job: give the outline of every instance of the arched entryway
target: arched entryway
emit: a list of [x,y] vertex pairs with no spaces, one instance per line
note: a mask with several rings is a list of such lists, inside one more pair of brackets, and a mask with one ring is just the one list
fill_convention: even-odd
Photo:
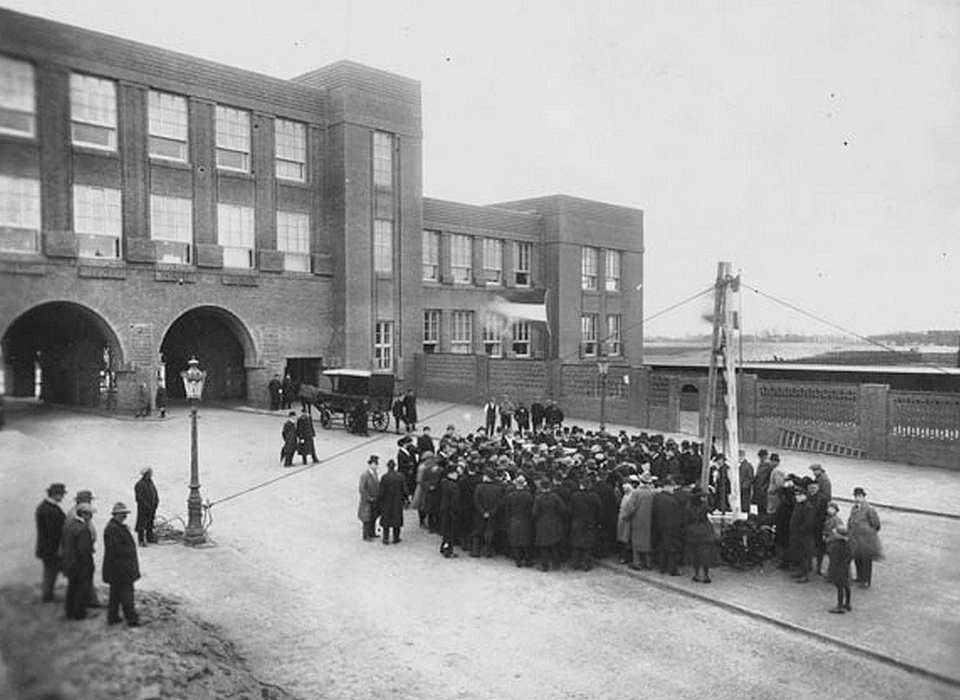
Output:
[[36,396],[45,401],[69,405],[111,407],[116,401],[116,369],[123,364],[122,349],[116,334],[108,322],[95,311],[74,302],[56,301],[41,304],[20,315],[7,329],[2,340],[6,392],[11,396],[26,397]]
[[680,431],[687,434],[698,435],[700,431],[700,399],[699,390],[696,385],[689,383],[682,385],[680,395]]
[[207,374],[203,395],[204,400],[245,400],[247,395],[245,359],[254,352],[252,339],[244,324],[233,314],[219,307],[206,306],[193,309],[179,316],[166,331],[161,344],[161,353],[168,395],[175,398],[184,398],[184,388],[179,374],[187,368],[188,359],[195,356]]

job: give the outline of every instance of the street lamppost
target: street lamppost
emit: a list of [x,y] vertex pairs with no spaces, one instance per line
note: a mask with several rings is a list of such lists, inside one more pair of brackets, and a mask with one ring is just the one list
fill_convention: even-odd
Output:
[[600,378],[601,389],[600,423],[599,427],[601,432],[606,432],[605,417],[606,393],[606,382],[610,364],[608,359],[602,353],[602,349],[598,355],[597,366]]
[[188,511],[188,521],[184,535],[185,544],[194,546],[204,543],[206,539],[202,524],[202,503],[201,499],[198,468],[197,407],[201,397],[206,376],[206,372],[199,369],[198,360],[194,357],[188,361],[188,369],[180,373],[191,411],[191,472],[187,505]]

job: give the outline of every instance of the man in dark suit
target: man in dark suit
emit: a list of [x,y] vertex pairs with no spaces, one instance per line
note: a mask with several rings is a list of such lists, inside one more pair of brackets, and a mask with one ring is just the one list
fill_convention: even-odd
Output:
[[59,505],[67,492],[64,483],[52,483],[47,490],[47,496],[36,508],[35,515],[37,538],[35,554],[43,563],[43,571],[41,601],[46,602],[53,602],[53,592],[59,571],[60,563],[59,552],[66,515]]
[[283,466],[288,467],[292,466],[292,460],[298,448],[298,441],[297,426],[295,422],[296,414],[294,411],[290,411],[281,432],[283,443],[280,454],[281,459]]
[[154,532],[154,522],[159,503],[159,497],[157,489],[152,480],[152,469],[148,467],[141,470],[141,477],[135,485],[135,498],[137,505],[136,531],[140,546],[145,546],[149,543],[154,545],[157,541]]
[[416,397],[412,389],[408,389],[405,394],[403,399],[404,407],[404,420],[407,431],[415,431],[418,420]]
[[129,627],[137,627],[141,623],[135,609],[134,598],[134,583],[140,576],[137,549],[132,536],[124,521],[130,512],[123,502],[116,502],[111,512],[112,517],[104,529],[104,556],[102,572],[102,578],[110,587],[107,617],[107,624],[112,625],[122,622],[119,613],[121,609]]
[[396,469],[396,462],[390,458],[387,462],[387,472],[380,478],[379,506],[382,535],[382,541],[384,545],[390,544],[390,533],[394,544],[400,543],[401,539],[400,535],[403,524],[403,510],[407,495],[404,477]]
[[404,436],[398,440],[397,464],[399,473],[403,477],[407,496],[411,496],[414,492],[416,485],[417,457],[412,446],[412,439],[408,436]]
[[542,402],[538,400],[532,403],[530,409],[530,416],[532,423],[532,428],[534,432],[539,432],[543,425],[545,414],[545,408]]
[[446,558],[454,558],[458,556],[454,551],[454,542],[457,537],[457,527],[461,502],[459,483],[459,473],[455,465],[450,465],[445,467],[447,474],[440,484],[439,513],[439,521],[441,536],[440,553]]
[[275,374],[268,384],[268,390],[270,398],[270,410],[274,411],[280,409],[281,402],[282,384],[279,375]]
[[422,433],[417,440],[417,452],[421,459],[426,453],[436,454],[436,449],[431,435],[429,426],[423,426]]
[[93,514],[93,507],[88,501],[76,505],[76,515],[64,523],[61,545],[62,554],[61,567],[68,580],[68,586],[65,604],[65,612],[67,620],[81,620],[87,617],[87,607],[89,603],[92,574],[94,568],[93,551],[94,543],[88,523]]
[[313,463],[318,463],[319,460],[316,454],[314,440],[316,434],[312,419],[305,407],[297,420],[297,435],[299,443],[299,451],[302,457],[303,464],[306,464],[308,455],[311,456]]

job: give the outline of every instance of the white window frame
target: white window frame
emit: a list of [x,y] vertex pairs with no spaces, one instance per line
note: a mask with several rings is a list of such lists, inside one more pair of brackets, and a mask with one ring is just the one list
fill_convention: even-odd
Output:
[[393,221],[385,219],[375,219],[373,236],[374,272],[379,275],[393,275]]
[[310,257],[310,218],[308,214],[278,210],[276,215],[277,219],[277,251],[284,253],[284,270],[294,272],[311,272]]
[[[80,73],[70,73],[71,133],[72,145],[112,152],[117,151],[117,96],[116,83],[110,80]],[[101,134],[104,138],[100,140],[93,140],[89,137],[95,134]]]
[[223,266],[227,268],[252,269],[253,265],[255,246],[255,227],[254,208],[250,206],[222,203],[218,203],[217,234],[217,240],[223,251]]
[[503,358],[503,322],[501,318],[493,315],[487,315],[484,319],[482,331],[482,341],[484,349],[484,353],[491,358]]
[[605,250],[605,290],[609,292],[618,292],[621,290],[622,256],[620,251],[612,250]]
[[374,342],[374,366],[376,370],[392,371],[394,365],[393,354],[393,321],[377,321],[375,325]]
[[112,188],[83,185],[73,185],[73,218],[74,232],[78,239],[78,254],[82,257],[91,257],[107,259],[120,259],[122,232],[122,190]]
[[423,230],[422,249],[422,264],[423,268],[422,277],[423,281],[435,282],[439,281],[440,273],[440,232],[432,230]]
[[598,291],[598,262],[599,252],[597,248],[583,246],[582,251],[582,275],[581,288],[585,291]]
[[39,234],[41,227],[41,201],[40,180],[32,178],[23,178],[0,174],[0,250],[7,252],[34,253],[39,251]]
[[532,253],[533,247],[531,243],[516,242],[515,247],[514,268],[515,286],[520,287],[530,287],[531,283]]
[[[251,123],[249,111],[217,104],[215,114],[215,123],[216,167],[221,170],[249,173],[251,160]],[[238,158],[239,164],[229,163],[228,157]]]
[[374,131],[372,138],[372,159],[373,181],[374,188],[393,189],[393,168],[394,134],[381,131]]
[[189,121],[187,99],[182,96],[159,91],[151,90],[148,97],[148,151],[150,158],[184,163],[188,161],[188,145]]
[[608,314],[606,320],[606,333],[604,341],[606,347],[607,355],[617,357],[622,354],[622,316],[619,314]]
[[306,182],[306,125],[300,122],[278,118],[275,122],[275,165],[277,178],[297,182]]
[[454,354],[473,354],[474,312],[469,310],[454,310],[451,315],[451,345],[450,352]]
[[441,312],[439,309],[425,309],[423,313],[423,336],[422,345],[424,354],[433,354],[439,351],[440,343],[440,334]]
[[0,133],[31,138],[36,137],[36,85],[34,68],[32,63],[0,55]]
[[598,347],[597,340],[597,326],[598,314],[581,314],[581,345],[583,357],[593,357],[597,356]]
[[192,200],[187,198],[173,197],[151,194],[150,199],[150,238],[155,241],[156,263],[191,264],[193,255],[193,221]]
[[515,357],[522,358],[527,358],[531,357],[531,327],[529,322],[522,321],[512,324],[511,332],[512,340],[512,352]]
[[498,286],[502,284],[503,278],[503,242],[501,239],[489,238],[483,238],[483,254],[484,276],[486,285]]
[[473,243],[471,235],[453,234],[450,238],[450,267],[452,279],[455,284],[472,284],[473,259]]

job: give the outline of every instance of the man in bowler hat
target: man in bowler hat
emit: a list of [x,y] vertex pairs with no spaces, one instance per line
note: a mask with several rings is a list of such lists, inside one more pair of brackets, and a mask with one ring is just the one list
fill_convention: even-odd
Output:
[[47,490],[47,497],[36,507],[35,516],[37,535],[35,554],[43,563],[43,571],[41,601],[46,602],[53,602],[53,593],[60,566],[60,547],[63,529],[66,517],[60,505],[66,493],[66,489],[64,483],[52,483]]

